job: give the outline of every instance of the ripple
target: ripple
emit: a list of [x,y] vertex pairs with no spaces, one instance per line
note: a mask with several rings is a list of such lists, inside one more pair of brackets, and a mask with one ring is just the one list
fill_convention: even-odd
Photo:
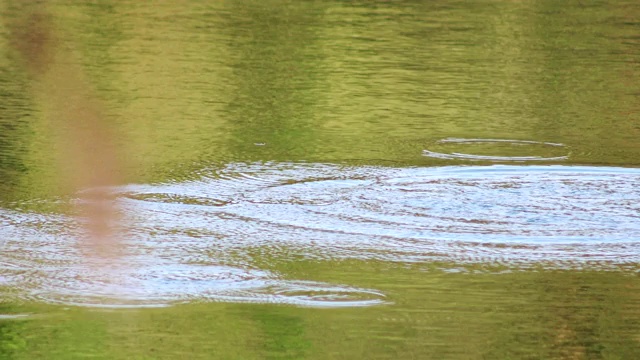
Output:
[[217,301],[282,303],[303,306],[367,306],[385,303],[384,295],[375,290],[328,283],[286,279],[280,274],[255,267],[260,260],[290,261],[292,257],[320,261],[352,259],[405,263],[444,262],[457,266],[467,264],[495,264],[515,270],[542,266],[546,268],[636,269],[640,258],[640,169],[578,166],[523,166],[507,165],[418,168],[351,167],[319,164],[258,163],[254,164],[232,164],[222,169],[204,170],[199,180],[178,183],[130,185],[116,189],[121,210],[130,221],[125,227],[121,254],[114,263],[111,259],[87,258],[81,242],[81,229],[73,218],[64,215],[32,213],[0,209],[0,240],[4,249],[0,256],[0,285],[12,287],[31,299],[88,306],[164,306],[183,301]]
[[0,320],[7,320],[22,319],[27,318],[31,315],[27,314],[0,314]]
[[[499,261],[505,263],[555,262],[556,266],[575,266],[593,261],[628,264],[638,260],[639,214],[640,193],[634,185],[640,178],[638,169],[567,166],[510,166],[415,168],[344,167],[312,164],[250,164],[241,169],[280,183],[246,191],[241,185],[234,192],[242,195],[242,201],[217,209],[193,209],[189,216],[193,227],[200,227],[201,220],[217,217],[224,221],[206,223],[219,233],[233,236],[233,244],[226,242],[223,234],[221,243],[232,248],[259,247],[271,253],[296,251],[305,256],[318,259],[351,258],[409,261],[449,260],[463,262]],[[221,180],[211,179],[208,187],[216,187]],[[233,181],[221,187],[228,190],[234,188]],[[229,197],[237,196],[231,190]]]
[[[95,307],[160,307],[188,301],[214,301],[256,303],[272,303],[314,307],[359,307],[376,305],[385,303],[383,294],[372,290],[316,282],[294,281],[283,280],[265,271],[245,269],[226,266],[205,266],[178,264],[154,264],[146,268],[121,267],[114,271],[71,271],[66,276],[53,278],[31,294],[32,298],[48,302]],[[323,294],[324,296],[309,296],[309,294]]]
[[[424,149],[422,155],[435,158],[476,161],[507,162],[548,161],[559,161],[568,159],[568,155],[552,155],[557,152],[557,148],[565,148],[566,146],[560,143],[542,142],[526,140],[490,139],[476,139],[446,138],[436,142],[436,148],[444,148],[440,151]],[[459,148],[481,152],[486,152],[491,153],[488,155],[456,152]],[[524,147],[527,155],[515,155],[512,153],[521,153]],[[453,150],[445,151],[447,149],[453,147]],[[505,155],[496,155],[496,153],[502,153]],[[542,155],[535,155],[536,152]]]

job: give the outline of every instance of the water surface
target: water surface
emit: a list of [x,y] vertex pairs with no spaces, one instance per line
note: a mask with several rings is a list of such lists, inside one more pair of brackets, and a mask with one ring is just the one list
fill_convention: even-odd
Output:
[[[7,358],[350,358],[556,358],[561,359],[640,358],[640,304],[637,276],[640,250],[640,145],[637,8],[634,2],[413,2],[256,1],[146,5],[136,1],[66,3],[52,0],[38,5],[0,2],[0,268],[0,357]],[[116,232],[100,253],[87,239],[87,221],[80,210],[95,189],[72,186],[68,169],[92,168],[98,174],[106,158],[120,184],[99,190],[112,194],[119,217],[109,218]],[[90,147],[94,124],[112,132],[113,159]],[[22,34],[37,34],[45,51],[38,54]],[[49,82],[41,79],[50,55]],[[19,51],[41,55],[25,60]],[[69,153],[79,143],[89,150]],[[83,122],[86,108],[94,119]],[[45,19],[40,24],[20,19]]]

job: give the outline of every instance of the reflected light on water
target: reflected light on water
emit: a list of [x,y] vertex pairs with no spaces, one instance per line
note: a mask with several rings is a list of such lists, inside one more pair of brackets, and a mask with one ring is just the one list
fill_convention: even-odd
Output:
[[[443,149],[439,151],[434,151],[427,149],[423,150],[423,155],[428,157],[451,160],[483,161],[496,162],[512,162],[545,161],[550,162],[567,160],[570,156],[566,155],[553,156],[560,149],[565,148],[565,144],[525,140],[491,139],[474,139],[452,138],[446,138],[436,142],[436,146]],[[488,148],[493,154],[488,155],[454,152],[450,148],[458,149],[468,147],[479,144],[484,145],[485,149]],[[515,150],[528,152],[530,154],[525,156],[511,155],[499,155],[505,150],[504,145],[509,146],[511,151]],[[447,151],[447,145],[449,145],[449,151]]]
[[199,179],[175,183],[130,185],[111,189],[127,218],[133,219],[118,266],[103,261],[98,272],[87,271],[87,263],[78,260],[79,249],[68,239],[79,239],[85,229],[74,227],[73,219],[60,215],[45,215],[5,210],[0,215],[6,225],[0,232],[8,251],[0,257],[1,273],[6,283],[23,290],[26,296],[53,302],[105,306],[155,306],[194,300],[282,303],[316,307],[365,306],[385,303],[383,294],[376,290],[286,279],[276,272],[259,269],[259,261],[297,258],[315,261],[355,259],[401,263],[434,262],[453,264],[458,270],[475,263],[510,271],[542,267],[548,269],[595,269],[606,270],[633,269],[640,260],[638,208],[640,193],[635,186],[640,180],[638,169],[576,166],[510,166],[410,168],[350,167],[322,164],[268,163],[236,163],[217,170],[203,170]]
[[117,246],[117,236],[113,229],[117,229],[118,215],[110,187],[121,183],[121,170],[115,145],[115,136],[102,111],[100,103],[94,97],[89,84],[84,77],[80,64],[65,42],[64,34],[56,31],[52,17],[47,14],[44,8],[26,14],[12,25],[11,43],[20,55],[33,80],[34,96],[40,104],[49,123],[52,134],[57,137],[56,147],[61,177],[58,181],[71,192],[89,189],[80,192],[81,197],[74,205],[86,229],[86,240],[89,245],[87,256],[114,257]]

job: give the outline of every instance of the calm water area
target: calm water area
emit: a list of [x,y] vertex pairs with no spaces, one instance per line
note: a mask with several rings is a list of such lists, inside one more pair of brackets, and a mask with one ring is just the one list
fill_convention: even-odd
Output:
[[[267,0],[227,1],[51,1],[35,2],[0,1],[0,359],[640,359],[640,5],[637,1],[547,0],[499,1],[305,1]],[[109,198],[110,208],[91,207],[102,195]]]

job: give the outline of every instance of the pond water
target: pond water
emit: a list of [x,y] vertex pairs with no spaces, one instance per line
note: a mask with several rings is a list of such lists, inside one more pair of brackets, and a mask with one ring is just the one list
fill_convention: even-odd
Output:
[[416,358],[420,359],[553,358],[561,359],[640,358],[640,110],[638,8],[634,2],[547,1],[425,2],[406,1],[326,2],[269,0],[145,5],[136,1],[21,4],[1,1],[0,79],[0,358],[205,358],[236,359]]

